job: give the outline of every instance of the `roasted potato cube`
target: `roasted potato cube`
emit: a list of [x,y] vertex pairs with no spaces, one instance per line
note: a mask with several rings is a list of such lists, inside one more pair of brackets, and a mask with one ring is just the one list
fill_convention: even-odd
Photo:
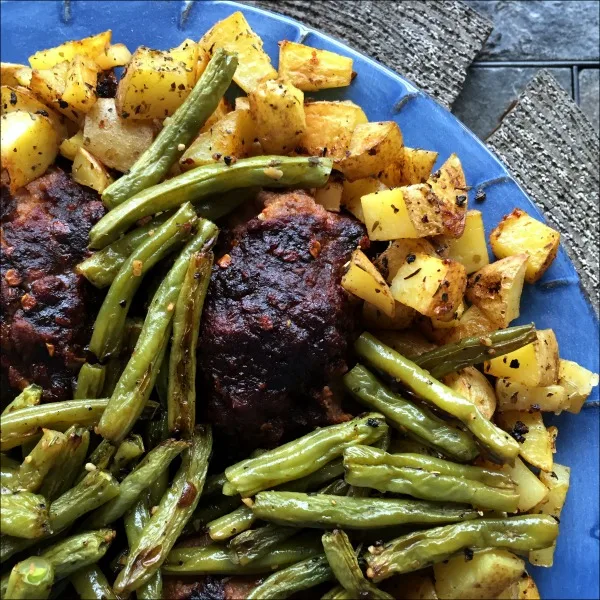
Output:
[[439,258],[418,252],[413,255],[414,259],[403,263],[398,270],[391,284],[392,294],[395,300],[413,308],[425,316],[450,319],[462,301],[466,283],[466,274],[463,266],[455,261]]
[[95,57],[95,61],[99,69],[103,71],[127,65],[131,59],[131,53],[124,44],[115,44],[109,46],[102,51],[99,55]]
[[450,329],[458,326],[463,315],[466,309],[464,302],[461,302],[457,309],[452,316],[451,320],[444,320],[432,318],[431,320],[431,324],[434,329]]
[[388,283],[392,282],[400,266],[405,263],[409,255],[419,252],[432,256],[436,256],[436,253],[432,245],[426,240],[422,238],[416,239],[397,239],[389,244],[389,245],[377,258],[374,263],[380,272],[381,272]]
[[19,111],[2,114],[0,132],[1,137],[0,150],[2,168],[6,170],[10,179],[10,188],[12,192],[44,174],[47,169],[54,161],[58,152],[59,137],[51,120],[46,116]]
[[517,581],[507,588],[499,595],[497,596],[497,600],[540,600],[540,597],[538,589],[534,581],[531,576],[527,575],[528,576],[523,576]]
[[[207,120],[200,130],[200,134],[210,130],[215,124],[226,116],[231,111],[231,107],[225,98],[221,98],[215,110]],[[242,99],[246,101],[245,106],[238,105],[239,98],[236,98],[235,105],[235,110],[249,110],[249,103],[246,96]]]
[[485,234],[481,212],[476,210],[470,210],[466,212],[465,228],[463,234],[458,238],[453,238],[444,236],[438,241],[447,246],[448,257],[463,263],[468,275],[489,264],[489,257],[486,242]]
[[446,385],[474,404],[488,420],[492,418],[496,409],[496,396],[493,388],[485,376],[478,370],[474,367],[467,367],[455,373],[444,376],[442,380]]
[[467,187],[461,163],[457,155],[452,154],[437,172],[432,174],[427,181],[440,204],[441,216],[445,235],[456,238],[462,236],[465,228],[468,197],[467,196]]
[[494,322],[501,328],[507,327],[520,313],[520,300],[522,292],[527,262],[527,254],[521,254],[502,259],[485,266],[470,276],[467,285],[466,297],[468,301],[477,306]]
[[433,151],[404,147],[401,155],[398,159],[383,170],[378,178],[386,185],[390,187],[397,187],[422,183],[426,182],[430,176],[433,166],[437,159],[438,153]]
[[402,134],[398,125],[393,121],[379,122],[358,124],[353,131],[348,148],[345,155],[339,162],[339,168],[350,181],[376,175],[384,168],[395,161],[401,154],[403,146]]
[[400,330],[408,328],[413,322],[416,312],[415,310],[398,302],[395,302],[394,316],[390,317],[377,307],[366,301],[363,305],[362,318],[364,326],[371,329],[394,330]]
[[442,337],[437,340],[441,343],[452,343],[457,342],[467,337],[480,336],[485,336],[485,334],[498,329],[498,326],[490,320],[484,312],[476,306],[472,305],[466,310],[460,318],[458,323],[455,327],[448,329]]
[[559,350],[557,340],[553,330],[549,329],[536,331],[538,339],[536,343],[539,360],[541,367],[540,379],[539,386],[545,386],[557,383],[559,374]]
[[335,88],[347,86],[351,83],[353,63],[352,59],[329,51],[317,49],[297,43],[283,40],[279,45],[279,77],[288,80],[298,88],[304,91],[317,91],[321,89]]
[[520,496],[518,506],[518,512],[526,512],[544,500],[549,495],[549,490],[525,464],[520,458],[516,458],[513,466],[507,464],[503,465],[502,470],[508,474],[515,483],[517,488],[517,492]]
[[541,412],[515,411],[499,412],[496,419],[498,425],[513,436],[519,443],[521,457],[530,464],[544,471],[548,471],[552,469],[553,460],[550,437],[544,424]]
[[557,255],[561,235],[558,232],[530,216],[520,209],[515,209],[512,213],[504,217],[495,229],[490,233],[490,245],[495,256],[501,258],[520,253],[526,253],[528,257],[527,269],[525,279],[529,283],[534,283],[541,278]]
[[17,73],[23,69],[27,69],[28,68],[24,65],[12,63],[2,62],[0,64],[0,86],[10,86],[14,87],[22,85],[17,77]]
[[30,67],[24,67],[14,70],[13,74],[14,80],[16,80],[17,84],[24,87],[29,88],[30,86],[33,71]]
[[493,549],[476,552],[468,562],[463,554],[434,565],[435,589],[440,600],[469,599],[487,600],[496,596],[522,576],[525,571],[525,565],[524,561],[505,549]]
[[391,578],[382,583],[380,587],[387,592],[394,598],[405,600],[438,600],[435,589],[432,577],[429,571],[420,571],[406,574]]
[[338,161],[344,157],[355,129],[357,125],[367,123],[367,118],[362,108],[350,101],[331,102],[327,101],[305,103],[306,129],[300,140],[299,149],[304,154],[319,156],[326,156]]
[[590,394],[593,387],[597,386],[599,382],[599,376],[581,366],[575,362],[563,359],[559,359],[559,377],[558,384],[566,390],[568,404],[565,408],[568,412],[579,413],[583,405]]
[[566,389],[560,385],[553,385],[542,387],[529,387],[506,378],[500,378],[496,380],[495,388],[499,411],[537,411],[559,413],[564,410],[569,406],[569,399]]
[[341,202],[343,191],[343,183],[340,178],[331,177],[330,178],[324,187],[316,189],[314,195],[315,201],[327,210],[335,212],[339,212],[341,208]]
[[[551,472],[540,472],[540,481],[549,489],[549,493],[546,498],[529,511],[534,514],[547,514],[552,516],[558,520],[565,502],[570,483],[570,468],[554,462],[554,464]],[[546,567],[551,567],[553,564],[553,556],[556,545],[555,541],[553,545],[547,548],[529,552],[529,561],[534,565]]]
[[62,141],[59,147],[59,153],[63,156],[69,160],[73,161],[76,155],[78,150],[84,146],[84,134],[82,129],[73,136]]
[[72,170],[72,176],[74,181],[83,185],[90,187],[101,194],[113,181],[110,175],[102,164],[84,148],[79,148],[73,161]]
[[268,80],[256,86],[249,95],[250,111],[256,123],[257,138],[266,154],[288,154],[299,145],[302,135],[306,129],[306,121],[303,104],[304,96],[303,92],[289,83],[272,80]]
[[61,100],[76,110],[82,113],[86,113],[90,111],[97,99],[96,89],[97,81],[97,65],[93,60],[81,55],[76,55],[71,62],[66,76],[65,85]]
[[55,48],[40,51],[29,57],[29,63],[33,69],[50,69],[64,61],[71,61],[78,55],[94,60],[105,51],[110,44],[113,33],[109,30],[80,40],[68,41]]
[[434,349],[437,347],[436,344],[432,343],[421,334],[414,329],[404,331],[382,330],[373,331],[373,333],[378,339],[404,356],[409,357],[414,357]]
[[348,269],[342,279],[341,284],[347,291],[372,304],[381,310],[389,317],[394,317],[395,303],[389,288],[387,284],[377,269],[365,255],[361,250],[358,249],[353,252]]
[[263,43],[261,39],[250,27],[243,14],[238,11],[213,26],[199,41],[199,45],[210,54],[219,48],[238,54],[239,64],[233,79],[246,93],[253,91],[260,83],[266,80],[277,78],[277,72],[273,67],[269,57],[263,49]]
[[107,167],[123,172],[127,172],[152,143],[154,135],[154,129],[150,123],[127,120],[120,117],[116,108],[114,99],[108,98],[99,98],[91,110],[86,116],[84,124],[84,147]]
[[351,182],[344,180],[341,202],[343,206],[364,224],[364,215],[362,209],[362,196],[387,189],[377,178],[369,178],[361,179]]

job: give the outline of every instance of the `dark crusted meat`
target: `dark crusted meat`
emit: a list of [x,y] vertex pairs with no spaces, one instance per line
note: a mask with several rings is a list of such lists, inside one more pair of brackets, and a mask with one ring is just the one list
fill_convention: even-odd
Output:
[[184,578],[179,579],[165,576],[164,583],[163,596],[172,600],[245,600],[250,592],[257,584],[257,577],[219,577],[206,576],[202,577]]
[[73,269],[87,254],[88,235],[92,226],[105,212],[95,191],[76,183],[62,170],[54,168],[13,195],[2,185],[1,242],[1,278],[0,355],[3,397],[10,397],[30,383],[37,383],[44,388],[43,400],[52,401],[72,397],[72,381],[84,358],[84,345],[88,342],[97,304],[97,292]]
[[340,285],[344,265],[355,248],[367,242],[363,226],[352,218],[327,212],[302,191],[278,195],[273,194],[270,202],[258,217],[236,227],[228,239],[229,250],[216,263],[203,315],[199,359],[202,381],[199,390],[205,389],[206,398],[199,402],[207,407],[207,418],[229,442],[230,447],[247,450],[251,448],[272,446],[311,427],[338,422],[347,419],[331,389],[333,379],[345,372],[348,345],[355,332],[356,307]]

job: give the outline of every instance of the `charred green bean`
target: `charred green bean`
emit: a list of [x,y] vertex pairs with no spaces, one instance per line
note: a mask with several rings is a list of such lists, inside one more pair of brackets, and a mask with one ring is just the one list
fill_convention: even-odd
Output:
[[2,494],[1,499],[0,523],[2,534],[30,540],[42,537],[50,531],[50,525],[47,505],[45,497],[25,491],[8,494]]
[[102,396],[104,385],[106,369],[103,365],[86,363],[81,367],[78,377],[74,395],[74,399],[98,398]]
[[117,596],[114,593],[108,581],[98,565],[90,565],[77,571],[70,577],[70,581],[78,595],[81,599],[90,600],[117,600]]
[[282,543],[298,533],[298,529],[293,527],[287,527],[274,524],[268,524],[257,528],[246,531],[234,537],[229,543],[229,548],[232,560],[236,563],[245,566],[265,556]]
[[20,489],[35,492],[40,489],[46,476],[56,463],[61,460],[61,456],[68,446],[68,442],[67,437],[63,433],[51,430],[44,429],[42,437],[30,453],[25,458],[19,468],[18,477],[18,485]]
[[51,564],[46,560],[40,557],[34,556],[14,565],[9,577],[6,591],[1,596],[11,600],[44,600],[48,598],[54,581],[54,570]]
[[39,385],[31,384],[24,389],[13,401],[6,406],[1,416],[3,417],[17,410],[39,405],[41,400],[43,390]]

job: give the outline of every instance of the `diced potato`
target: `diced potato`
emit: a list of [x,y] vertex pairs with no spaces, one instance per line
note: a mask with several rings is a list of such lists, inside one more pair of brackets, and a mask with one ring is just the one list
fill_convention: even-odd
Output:
[[[570,468],[554,462],[554,464],[551,472],[540,472],[540,479],[545,486],[549,489],[549,493],[546,498],[529,511],[534,514],[547,514],[559,519],[565,502],[570,483]],[[529,561],[534,565],[546,567],[551,567],[553,564],[553,556],[556,545],[555,541],[553,545],[547,548],[529,552]]]
[[507,327],[520,313],[520,302],[524,281],[527,259],[527,254],[520,254],[499,260],[482,268],[471,275],[467,284],[466,297],[471,303],[476,305],[494,322],[501,328]]
[[425,316],[440,318],[452,318],[453,314],[461,303],[466,285],[466,274],[463,266],[455,261],[439,258],[419,252],[414,254],[414,258],[411,262],[405,261],[398,270],[392,282],[391,288],[394,299],[403,304],[410,306]]
[[344,179],[343,186],[342,197],[341,199],[342,205],[358,219],[364,223],[364,215],[362,209],[362,196],[387,189],[377,178],[366,178],[350,182]]
[[113,33],[109,30],[80,40],[68,41],[55,48],[40,51],[29,57],[29,63],[33,69],[50,69],[64,61],[70,61],[74,59],[76,55],[83,56],[95,60],[110,44]]
[[558,232],[530,216],[520,209],[515,209],[512,213],[504,217],[490,235],[490,243],[492,250],[496,257],[501,258],[520,253],[525,253],[529,256],[525,278],[528,283],[534,283],[539,280],[556,257],[560,241],[560,236]]
[[475,599],[487,600],[495,597],[514,582],[521,578],[525,570],[525,565],[524,561],[505,549],[492,549],[475,553],[470,561],[461,555],[434,565],[435,587],[439,599],[457,600]]
[[28,69],[25,65],[18,64],[5,62],[0,62],[0,86],[11,86],[15,87],[21,85],[22,85],[17,77],[18,72],[23,69]]
[[114,99],[108,98],[99,98],[93,108],[86,116],[84,126],[84,144],[86,149],[108,167],[124,172],[128,171],[153,142],[154,130],[150,123],[126,120],[120,117],[116,108]]
[[377,258],[374,263],[382,274],[388,283],[392,282],[400,266],[404,264],[409,256],[419,252],[432,256],[437,256],[433,247],[426,239],[397,239],[389,244],[389,245]]
[[380,330],[372,332],[380,341],[389,346],[404,356],[409,357],[414,357],[437,348],[436,344],[430,342],[424,336],[414,329],[403,331]]
[[127,65],[131,59],[131,53],[125,45],[120,43],[109,46],[102,51],[99,55],[95,57],[95,62],[100,70],[108,70]]
[[250,110],[250,105],[248,96],[239,96],[235,98],[234,110]]
[[327,101],[305,103],[306,129],[300,140],[299,147],[305,155],[326,156],[338,161],[344,157],[350,143],[354,131],[357,125],[367,123],[367,118],[362,108],[350,101],[331,102]]
[[559,413],[567,408],[569,404],[568,394],[565,388],[560,385],[553,385],[542,387],[529,387],[506,378],[499,378],[496,382],[495,389],[498,402],[498,411],[509,411],[513,410],[522,411],[533,411],[552,412]]
[[451,320],[444,320],[432,318],[431,320],[431,324],[434,329],[450,329],[458,326],[463,315],[466,309],[464,302],[461,302],[457,309],[453,314]]
[[520,497],[519,498],[518,508],[519,512],[526,512],[544,500],[549,495],[549,490],[523,462],[520,458],[516,458],[513,466],[505,464],[501,469],[507,473],[516,484],[516,490]]
[[460,318],[458,324],[454,327],[448,330],[444,336],[439,341],[445,343],[454,343],[468,337],[479,336],[485,337],[485,334],[499,329],[477,306],[473,305],[466,310]]
[[344,157],[339,162],[339,168],[350,181],[376,175],[388,165],[394,162],[401,154],[403,146],[402,134],[398,125],[393,121],[358,124],[353,131],[349,146]]
[[19,111],[2,114],[0,132],[1,136],[0,151],[2,168],[7,170],[10,180],[10,190],[14,191],[41,176],[54,161],[58,152],[59,137],[50,119],[40,114],[35,114]]
[[293,151],[299,144],[306,127],[306,121],[303,104],[304,98],[303,92],[296,88],[292,84],[273,80],[267,80],[257,85],[249,95],[250,111],[256,123],[257,136],[265,154],[287,154]]
[[461,262],[465,267],[468,275],[489,264],[489,257],[486,242],[485,234],[481,212],[477,210],[469,210],[466,214],[465,228],[463,234],[458,238],[444,237],[443,242],[447,245],[448,251],[448,257]]
[[23,67],[20,69],[15,70],[13,74],[16,81],[20,86],[26,87],[30,87],[31,80],[33,71],[30,67]]
[[279,76],[289,81],[303,91],[317,91],[321,89],[335,88],[347,86],[351,83],[353,63],[352,59],[329,51],[317,49],[297,43],[283,40],[279,45]]
[[339,212],[341,208],[341,200],[343,192],[343,183],[339,178],[330,177],[330,178],[324,187],[315,189],[314,197],[315,201],[327,210],[335,212]]
[[199,42],[200,46],[210,54],[219,48],[238,54],[239,64],[233,79],[246,93],[252,92],[262,81],[278,78],[277,72],[273,67],[269,57],[263,49],[263,43],[261,39],[250,27],[243,14],[238,11],[213,26],[202,38]]
[[79,130],[74,136],[63,140],[59,147],[60,154],[69,160],[73,161],[79,149],[84,147],[84,137],[83,130]]
[[69,61],[56,64],[52,69],[33,70],[29,87],[34,95],[40,99],[43,103],[66,116],[70,120],[79,124],[83,124],[83,113],[62,99],[66,86],[66,81],[70,66]]
[[93,60],[77,54],[71,62],[66,78],[64,91],[60,99],[76,110],[85,113],[89,112],[97,99],[96,89],[97,81],[97,66]]
[[179,162],[181,169],[185,171],[207,164],[227,161],[231,158],[241,158],[247,156],[249,151],[252,147],[252,141],[255,135],[255,127],[249,110],[235,110],[225,115],[225,117],[213,125],[210,130],[200,134],[182,156]]
[[488,420],[492,418],[496,409],[496,396],[493,388],[485,376],[478,370],[474,367],[467,367],[455,373],[452,373],[443,377],[442,381],[446,385],[474,404],[479,410]]
[[520,456],[530,464],[544,471],[552,470],[553,459],[549,434],[545,426],[540,412],[516,411],[499,412],[496,419],[499,426],[516,438],[519,443]]
[[347,291],[372,304],[384,312],[388,317],[394,317],[395,303],[389,288],[386,282],[376,268],[360,249],[358,249],[353,252],[349,267],[342,279],[341,284]]
[[80,148],[77,152],[73,161],[72,170],[72,176],[74,181],[83,185],[90,187],[101,194],[113,181],[109,174],[101,163],[84,148]]
[[559,372],[559,350],[556,336],[551,329],[537,330],[537,342],[535,342],[539,358],[539,362],[541,369],[539,385],[542,386],[552,385],[558,382]]
[[398,159],[383,170],[378,177],[384,184],[390,187],[397,187],[422,183],[426,182],[430,176],[434,164],[437,159],[438,153],[433,151],[404,147],[401,155]]
[[389,593],[395,598],[406,600],[438,600],[431,574],[427,571],[418,571],[393,577],[381,583],[379,587]]
[[535,583],[531,576],[527,575],[526,577],[522,577],[517,581],[503,591],[500,595],[496,597],[499,600],[540,600],[539,592]]
[[[215,110],[207,120],[200,130],[200,134],[210,130],[215,124],[226,116],[231,111],[231,107],[225,98],[221,98]],[[249,110],[249,103],[247,97],[236,98],[235,103],[235,110]],[[238,105],[238,100],[245,100],[245,106]]]
[[440,204],[441,216],[444,229],[443,234],[456,238],[463,236],[465,227],[468,198],[467,193],[467,186],[461,163],[456,154],[452,154],[437,172],[432,174],[427,181]]
[[575,362],[563,359],[559,359],[559,377],[558,384],[566,389],[568,397],[568,405],[565,410],[574,413],[579,413],[583,405],[594,387],[598,385],[599,381],[599,376],[586,369]]
[[393,317],[390,317],[377,307],[366,301],[363,305],[362,318],[364,326],[372,329],[395,330],[400,330],[408,328],[412,323],[416,314],[415,310],[398,302],[395,302],[395,308]]

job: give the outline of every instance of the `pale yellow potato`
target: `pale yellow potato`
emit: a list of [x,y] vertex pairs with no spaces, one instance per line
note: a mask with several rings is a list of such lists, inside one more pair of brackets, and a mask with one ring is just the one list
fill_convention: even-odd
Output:
[[238,55],[239,65],[233,79],[246,93],[253,91],[260,83],[266,80],[278,78],[277,72],[273,67],[269,57],[263,49],[263,43],[261,39],[250,27],[243,14],[238,11],[217,23],[205,34],[199,42],[200,47],[210,53],[221,47]]
[[59,153],[63,156],[69,160],[73,161],[76,155],[78,150],[84,146],[84,137],[83,130],[80,130],[73,136],[62,141],[59,147]]
[[540,480],[525,464],[520,458],[516,458],[513,466],[505,464],[501,469],[509,475],[516,485],[516,490],[519,495],[519,499],[518,508],[519,512],[526,512],[544,500],[549,495],[549,490]]
[[363,305],[362,317],[363,325],[370,329],[393,330],[400,330],[407,329],[413,323],[416,312],[415,310],[398,302],[395,302],[394,316],[390,317],[377,307],[366,301]]
[[377,307],[390,317],[394,317],[395,303],[390,290],[386,282],[376,268],[361,250],[358,249],[353,252],[348,269],[342,278],[341,285],[347,291]]
[[338,167],[350,181],[377,175],[388,165],[396,161],[402,152],[403,144],[402,134],[398,125],[393,121],[358,124],[353,131],[349,146],[344,157],[338,162]]
[[290,83],[273,80],[267,80],[257,85],[254,90],[249,93],[250,112],[256,124],[256,135],[265,153],[279,155],[288,154],[296,149],[307,127],[304,109],[304,93]]
[[400,331],[386,330],[377,330],[372,332],[374,336],[382,342],[396,351],[406,357],[415,357],[434,349],[438,346],[427,339],[418,331],[413,328],[412,329]]
[[290,41],[281,41],[279,45],[279,77],[288,80],[298,88],[304,91],[317,91],[321,89],[344,87],[350,85],[352,78],[353,59],[325,50],[321,50]]
[[79,148],[73,161],[72,170],[72,178],[76,182],[96,190],[98,193],[102,193],[113,181],[110,175],[102,164],[84,148]]
[[445,335],[437,340],[441,343],[454,343],[468,337],[479,336],[485,338],[486,334],[498,329],[497,325],[492,322],[477,306],[473,305],[466,310],[460,318],[458,324],[454,327],[446,331]]
[[460,160],[456,154],[452,154],[440,168],[426,180],[439,202],[444,234],[457,239],[464,234],[468,201],[466,181]]
[[315,201],[329,211],[338,212],[341,210],[341,202],[343,191],[343,182],[339,179],[331,177],[330,178],[323,188],[317,188],[314,193],[314,197]]
[[61,97],[62,101],[67,103],[71,107],[84,114],[90,111],[97,99],[96,89],[98,72],[96,63],[91,59],[80,55],[76,55],[71,62],[65,80],[65,88]]
[[63,101],[62,96],[65,90],[67,77],[70,67],[70,63],[65,61],[57,64],[53,67],[49,69],[33,70],[29,87],[32,93],[42,101],[43,103],[66,116],[70,120],[79,125],[83,124],[84,114],[74,106],[72,106],[67,102]]
[[551,385],[558,382],[559,372],[559,350],[556,336],[551,329],[537,330],[537,342],[535,342],[540,368],[540,379],[538,385],[543,386]]
[[453,238],[444,236],[443,242],[447,247],[448,257],[462,263],[469,275],[490,263],[487,247],[485,234],[481,212],[477,210],[469,210],[466,214],[465,226],[463,234],[457,238]]
[[357,180],[352,182],[344,180],[341,202],[343,206],[359,220],[364,223],[364,216],[362,208],[362,197],[371,193],[389,189],[377,179],[372,177]]
[[22,85],[17,77],[17,73],[23,69],[28,69],[25,65],[18,64],[5,62],[0,62],[0,86],[12,86],[14,87]]
[[416,239],[397,239],[390,243],[388,247],[375,259],[374,263],[389,284],[392,282],[400,266],[405,263],[409,255],[419,252],[432,256],[436,256],[435,250],[430,242],[422,238]]
[[431,324],[434,329],[450,329],[458,326],[463,315],[466,310],[465,302],[461,302],[450,320],[440,320],[442,319],[431,318]]
[[569,406],[569,398],[566,389],[560,385],[553,385],[541,387],[530,387],[506,378],[498,378],[495,385],[496,396],[498,400],[498,411],[508,411],[515,410],[519,411],[538,410],[544,412],[553,412],[558,414]]
[[568,406],[564,408],[571,413],[579,413],[583,405],[594,387],[598,385],[599,381],[599,376],[573,361],[563,359],[559,359],[559,375],[558,384],[566,389],[568,400]]
[[495,229],[490,233],[490,243],[492,250],[496,257],[501,258],[520,253],[526,253],[528,257],[527,269],[525,279],[529,283],[534,283],[541,278],[556,257],[560,242],[560,233],[528,215],[520,209],[515,209],[512,213],[504,217]]
[[430,176],[433,166],[437,160],[438,152],[412,148],[405,146],[402,151],[401,156],[394,162],[389,165],[382,171],[378,177],[384,184],[390,187],[397,187],[417,184],[426,182]]
[[84,38],[80,40],[68,41],[54,48],[39,51],[29,57],[29,63],[33,69],[50,69],[64,61],[71,61],[77,55],[83,56],[94,60],[105,51],[110,44],[112,37],[112,32],[108,30],[96,35]]
[[30,86],[33,70],[30,68],[25,66],[20,69],[15,70],[13,74],[16,81],[21,86],[29,88]]
[[494,414],[496,407],[496,397],[494,389],[485,376],[478,370],[474,367],[467,367],[455,373],[448,374],[442,378],[443,383],[471,402],[477,407],[484,417],[490,420]]
[[522,577],[507,588],[499,595],[495,597],[499,600],[540,600],[540,597],[538,589],[534,581],[531,576],[527,575],[526,577]]
[[117,67],[124,67],[131,59],[131,53],[125,44],[114,44],[105,48],[95,59],[96,63],[101,71],[108,71]]
[[58,152],[59,136],[49,118],[39,114],[34,114],[21,111],[17,111],[4,114],[0,117],[1,121],[0,133],[1,137],[0,150],[2,168],[6,170],[10,179],[10,188],[12,192],[44,174],[48,167],[53,164]]
[[440,600],[453,600],[457,599],[466,600],[488,600],[495,597],[514,582],[518,581],[525,571],[525,562],[507,550],[498,548],[474,553],[472,560],[466,561],[463,554],[434,565],[435,586],[436,592]]

